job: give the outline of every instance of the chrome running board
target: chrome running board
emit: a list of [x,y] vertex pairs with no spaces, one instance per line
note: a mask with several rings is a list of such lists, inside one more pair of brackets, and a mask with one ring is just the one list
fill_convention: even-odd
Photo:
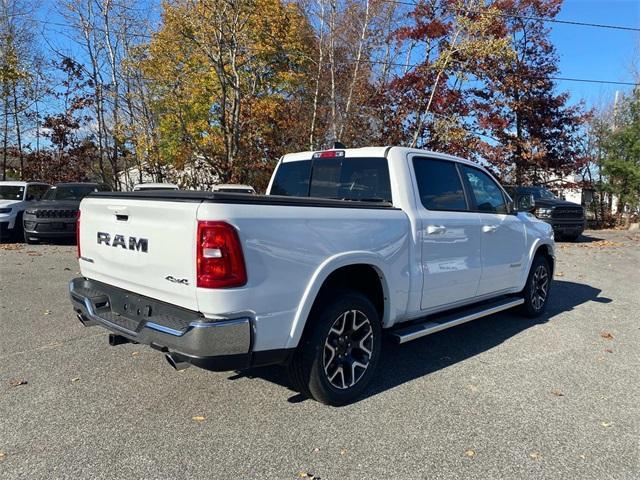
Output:
[[524,303],[524,299],[520,297],[516,298],[509,298],[487,303],[454,313],[439,317],[431,317],[422,323],[413,323],[405,327],[401,327],[391,332],[391,336],[400,344],[408,342],[449,328],[515,307]]

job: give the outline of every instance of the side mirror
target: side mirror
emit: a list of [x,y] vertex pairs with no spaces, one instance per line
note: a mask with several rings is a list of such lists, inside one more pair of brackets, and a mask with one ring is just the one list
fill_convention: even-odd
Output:
[[516,199],[515,206],[515,212],[531,212],[535,207],[535,200],[532,194],[524,194],[526,195],[521,195]]

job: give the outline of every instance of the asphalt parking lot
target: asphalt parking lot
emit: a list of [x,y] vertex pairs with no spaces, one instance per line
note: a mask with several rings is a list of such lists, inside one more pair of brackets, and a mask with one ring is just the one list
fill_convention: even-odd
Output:
[[0,244],[0,479],[144,479],[292,479],[299,478],[344,479],[640,479],[640,235],[627,232],[593,231],[578,244],[559,243],[557,273],[546,317],[533,321],[508,312],[479,320],[399,347],[386,345],[377,379],[364,399],[347,407],[333,408],[302,399],[289,389],[285,373],[275,366],[242,373],[213,373],[193,368],[176,373],[157,352],[141,345],[108,346],[104,329],[82,327],[71,311],[66,283],[78,273],[74,246]]

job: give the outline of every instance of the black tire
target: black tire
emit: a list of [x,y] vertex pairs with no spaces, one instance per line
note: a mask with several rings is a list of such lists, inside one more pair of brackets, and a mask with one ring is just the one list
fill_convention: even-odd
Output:
[[23,213],[24,212],[19,212],[17,216],[16,220],[12,234],[14,241],[18,242],[23,241],[24,237]]
[[312,313],[308,319],[308,327],[288,366],[289,376],[293,385],[299,392],[324,404],[336,406],[344,405],[357,399],[366,389],[374,375],[380,356],[382,340],[381,320],[375,308],[367,297],[356,292],[336,292],[325,296],[326,302]]
[[552,281],[551,270],[548,260],[542,255],[534,257],[525,287],[522,292],[525,302],[521,308],[523,314],[530,318],[536,318],[543,314],[546,310]]

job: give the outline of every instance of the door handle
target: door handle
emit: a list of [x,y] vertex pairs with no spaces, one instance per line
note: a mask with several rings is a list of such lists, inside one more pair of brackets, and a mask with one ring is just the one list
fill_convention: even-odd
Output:
[[497,230],[497,226],[493,225],[485,225],[482,227],[482,231],[485,233],[492,233],[496,231]]
[[438,234],[442,234],[446,232],[446,227],[441,225],[428,225],[426,229],[427,234],[431,235]]

